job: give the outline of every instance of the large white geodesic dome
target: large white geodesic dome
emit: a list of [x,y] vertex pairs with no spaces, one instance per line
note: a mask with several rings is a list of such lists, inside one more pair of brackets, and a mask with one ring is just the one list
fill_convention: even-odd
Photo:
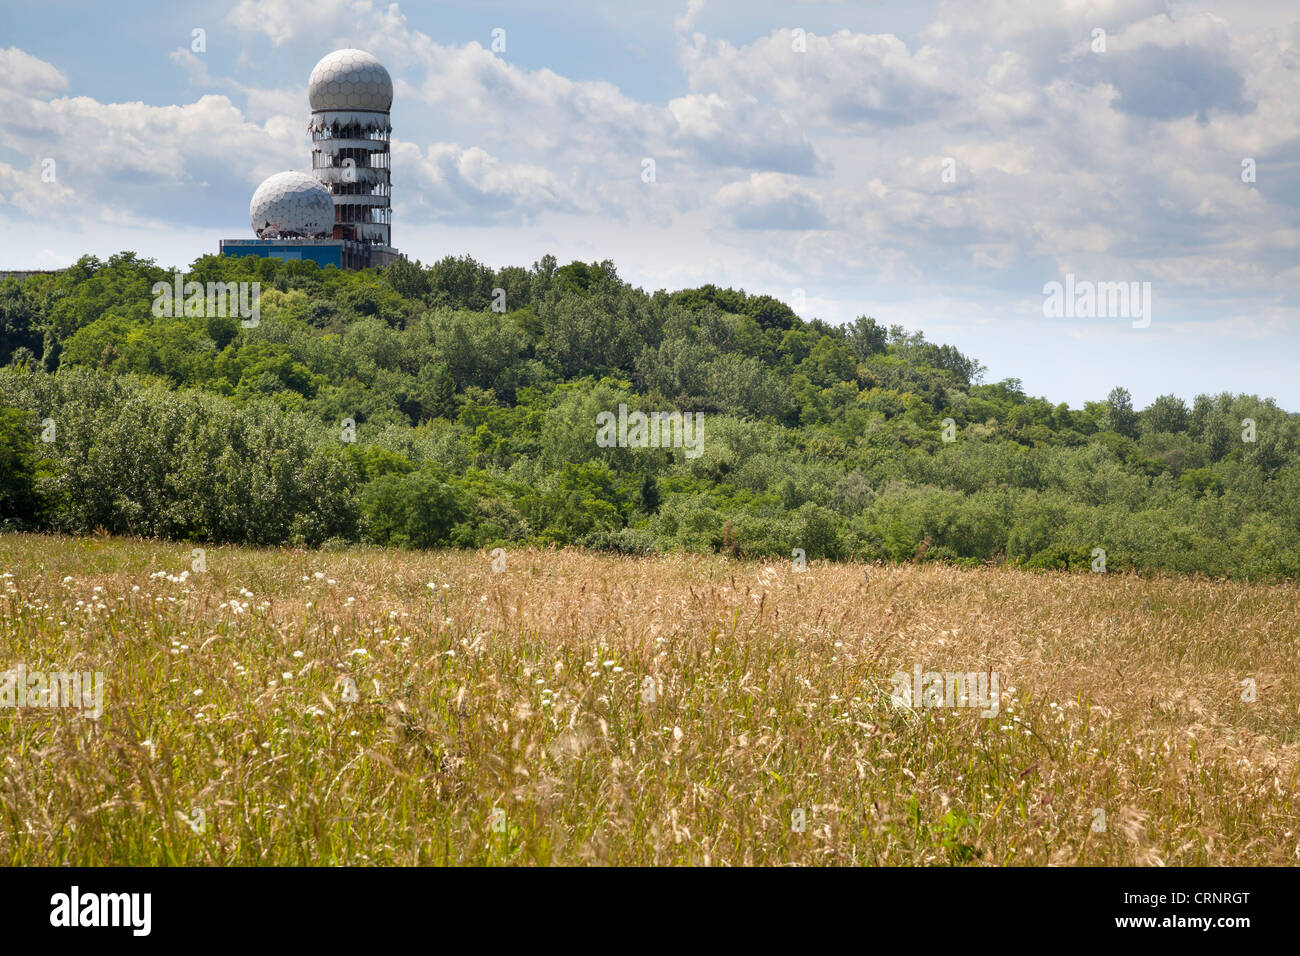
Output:
[[312,71],[309,82],[309,100],[313,111],[371,110],[385,112],[390,110],[393,97],[392,80],[384,66],[372,55],[364,51],[353,49],[335,50],[320,60]]
[[335,218],[333,198],[329,188],[310,175],[294,171],[286,171],[269,176],[256,190],[250,203],[250,221],[257,238],[290,235],[309,237],[328,237],[332,232]]

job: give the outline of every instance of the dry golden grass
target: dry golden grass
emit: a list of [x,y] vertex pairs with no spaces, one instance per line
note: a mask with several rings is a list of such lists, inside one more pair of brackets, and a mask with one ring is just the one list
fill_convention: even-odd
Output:
[[[1297,863],[1300,599],[1294,586],[922,566],[872,567],[811,563],[806,571],[696,556],[636,560],[571,552],[511,551],[500,574],[485,553],[314,552],[208,548],[207,571],[172,581],[191,565],[190,546],[152,542],[0,535],[0,668],[104,671],[105,714],[96,722],[64,710],[0,709],[0,863],[9,864],[1284,864]],[[890,677],[919,663],[925,670],[998,672],[1002,713],[894,707]],[[355,681],[360,700],[342,701],[346,676]],[[1243,701],[1243,679],[1256,681],[1257,700]]]

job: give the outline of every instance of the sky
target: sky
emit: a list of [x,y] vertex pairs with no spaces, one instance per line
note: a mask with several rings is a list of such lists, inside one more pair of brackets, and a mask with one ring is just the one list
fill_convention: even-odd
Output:
[[[373,0],[261,0],[23,4],[1,0],[0,78],[0,270],[64,267],[80,257],[129,250],[182,269],[226,238],[252,238],[247,202],[262,179],[283,169],[311,170],[306,81],[316,61],[337,47],[373,52],[393,75],[393,244],[415,261],[468,254],[492,266],[613,259],[622,278],[649,291],[716,284],[779,297],[804,317],[840,324],[863,314],[955,346],[987,365],[986,381],[1019,378],[1029,393],[1077,407],[1123,385],[1141,408],[1160,394],[1252,393],[1300,412],[1300,4],[1292,0],[1002,0],[640,1],[634,11],[594,0],[384,3]],[[1110,296],[1053,314],[1046,290],[1068,281],[1073,290],[1149,288],[1150,310],[1135,315]]]

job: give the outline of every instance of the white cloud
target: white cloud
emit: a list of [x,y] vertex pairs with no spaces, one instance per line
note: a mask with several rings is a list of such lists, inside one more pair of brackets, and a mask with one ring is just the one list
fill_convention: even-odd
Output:
[[753,173],[746,181],[731,183],[719,189],[716,198],[719,206],[739,229],[773,229],[808,230],[825,228],[827,224],[819,197],[803,186],[793,177],[775,173]]
[[415,188],[415,199],[404,204],[409,215],[459,221],[487,221],[500,216],[515,224],[521,218],[530,219],[547,210],[573,211],[583,207],[585,200],[562,184],[546,168],[520,163],[506,163],[478,147],[463,148],[455,144],[436,143],[423,152],[410,143],[394,147],[394,162],[400,163]]
[[292,41],[305,38],[324,38],[337,25],[357,16],[375,16],[373,4],[356,0],[313,0],[309,4],[299,0],[239,0],[227,15],[226,22],[242,31],[264,33],[277,48]]
[[0,89],[30,96],[50,96],[61,92],[68,87],[67,76],[55,66],[14,47],[0,50]]
[[699,15],[705,6],[705,0],[687,0],[686,8],[679,16],[674,19],[674,29],[680,33],[685,33],[692,29]]

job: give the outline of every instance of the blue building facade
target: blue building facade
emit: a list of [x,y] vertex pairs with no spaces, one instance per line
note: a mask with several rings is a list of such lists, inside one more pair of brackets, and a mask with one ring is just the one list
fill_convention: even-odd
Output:
[[345,245],[351,245],[344,240],[321,239],[228,239],[220,241],[220,255],[238,257],[250,255],[294,261],[312,261],[322,268],[331,265],[341,269],[345,267],[346,254]]

